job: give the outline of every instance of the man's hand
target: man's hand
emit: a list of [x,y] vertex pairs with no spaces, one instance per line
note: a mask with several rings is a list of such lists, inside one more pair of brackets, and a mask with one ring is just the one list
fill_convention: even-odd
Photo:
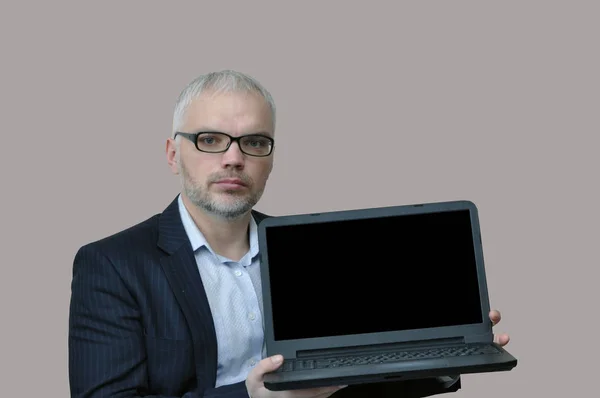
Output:
[[272,391],[267,389],[264,385],[263,378],[264,374],[275,371],[283,362],[283,358],[280,354],[261,360],[250,372],[245,383],[250,398],[326,398],[342,388],[344,386],[338,386],[288,391]]
[[[504,346],[508,344],[510,340],[510,338],[508,334],[495,334],[494,337],[494,342],[495,342],[501,346]],[[491,310],[489,314],[493,326],[495,326],[499,323],[501,319],[501,315],[499,311],[497,310]]]

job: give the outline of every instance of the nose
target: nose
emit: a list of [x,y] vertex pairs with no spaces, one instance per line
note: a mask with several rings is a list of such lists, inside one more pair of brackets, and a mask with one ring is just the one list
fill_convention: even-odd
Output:
[[229,148],[222,155],[222,166],[225,168],[235,168],[239,169],[244,167],[245,159],[245,155],[241,151],[237,142],[232,142]]

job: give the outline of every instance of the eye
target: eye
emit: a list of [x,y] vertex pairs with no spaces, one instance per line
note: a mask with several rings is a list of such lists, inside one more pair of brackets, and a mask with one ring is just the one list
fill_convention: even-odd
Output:
[[248,137],[244,142],[246,146],[249,146],[253,148],[261,148],[269,145],[269,140],[268,140],[263,137]]
[[199,137],[199,143],[203,145],[213,145],[218,144],[222,140],[219,136],[215,134],[216,135],[203,135]]

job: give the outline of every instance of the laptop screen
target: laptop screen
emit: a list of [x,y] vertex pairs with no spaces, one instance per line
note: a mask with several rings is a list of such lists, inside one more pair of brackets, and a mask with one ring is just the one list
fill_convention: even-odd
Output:
[[363,219],[267,227],[264,234],[267,239],[274,339],[278,341],[366,333],[395,331],[479,323],[482,319],[470,214],[468,210],[452,211]]

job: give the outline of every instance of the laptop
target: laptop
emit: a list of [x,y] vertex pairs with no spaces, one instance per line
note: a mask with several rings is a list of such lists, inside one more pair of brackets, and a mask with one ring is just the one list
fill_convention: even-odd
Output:
[[494,343],[477,205],[470,201],[453,201],[279,216],[264,219],[258,227],[265,327],[266,355],[282,354],[285,362],[276,371],[266,374],[264,380],[265,387],[273,391],[290,390],[339,385],[348,385],[510,370],[517,365],[517,359],[502,347]]

